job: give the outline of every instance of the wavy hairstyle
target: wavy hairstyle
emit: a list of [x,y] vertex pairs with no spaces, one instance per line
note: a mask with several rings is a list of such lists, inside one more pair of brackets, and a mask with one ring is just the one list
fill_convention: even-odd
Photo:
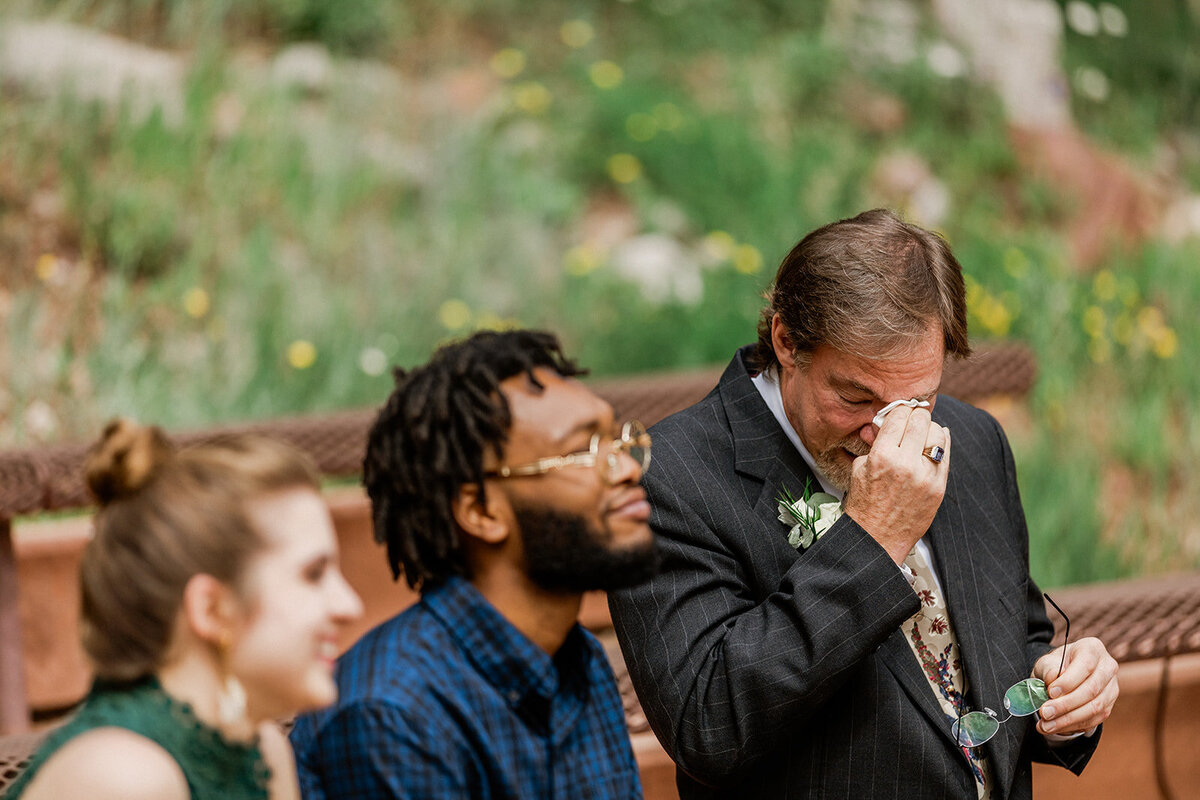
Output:
[[870,359],[888,358],[912,346],[935,324],[941,328],[946,356],[969,356],[965,288],[961,266],[945,240],[937,234],[903,221],[890,210],[876,209],[824,226],[806,235],[783,259],[760,316],[754,366],[761,371],[779,365],[771,338],[771,320],[778,313],[797,361],[804,367],[817,347],[827,345],[844,352]]

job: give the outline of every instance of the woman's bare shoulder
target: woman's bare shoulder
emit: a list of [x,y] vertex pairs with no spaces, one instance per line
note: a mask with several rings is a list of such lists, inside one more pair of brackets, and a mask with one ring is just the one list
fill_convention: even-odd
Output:
[[45,762],[22,796],[23,800],[51,800],[55,798],[84,796],[98,800],[188,800],[190,794],[183,771],[166,750],[152,740],[128,730],[116,727],[103,727],[87,731],[66,743]]

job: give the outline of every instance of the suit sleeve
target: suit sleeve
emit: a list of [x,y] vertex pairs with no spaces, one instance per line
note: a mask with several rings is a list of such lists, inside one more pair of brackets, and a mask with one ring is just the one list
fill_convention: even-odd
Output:
[[804,747],[796,732],[851,676],[857,666],[920,607],[917,598],[895,563],[865,531],[846,515],[786,569],[774,585],[763,585],[762,575],[773,575],[771,547],[739,476],[710,453],[697,452],[696,438],[659,436],[655,461],[644,481],[653,506],[652,520],[664,558],[662,571],[652,582],[611,596],[614,621],[630,673],[652,727],[677,764],[692,777],[705,783],[721,783],[781,747]]
[[[1030,756],[1035,761],[1064,767],[1076,774],[1080,774],[1098,745],[1102,726],[1093,735],[1051,745],[1043,736],[1032,730],[1027,740]],[[1026,614],[1028,622],[1026,651],[1028,665],[1031,675],[1034,663],[1051,649],[1054,627],[1046,612],[1046,605],[1040,589],[1030,575],[1027,583]],[[1012,527],[1018,531],[1028,569],[1029,534],[1018,485],[1014,459],[1007,439],[999,425],[993,420],[1002,453]]]

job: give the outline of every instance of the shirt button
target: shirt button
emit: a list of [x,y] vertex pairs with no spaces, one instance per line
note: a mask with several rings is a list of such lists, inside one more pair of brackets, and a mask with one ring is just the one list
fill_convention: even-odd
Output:
[[519,692],[515,690],[511,690],[508,694],[508,698],[510,702],[515,704],[519,701],[521,696]]

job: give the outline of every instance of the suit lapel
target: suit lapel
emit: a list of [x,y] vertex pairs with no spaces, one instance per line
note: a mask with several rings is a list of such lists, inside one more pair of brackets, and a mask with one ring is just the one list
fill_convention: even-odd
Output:
[[952,472],[946,498],[928,533],[928,540],[932,548],[963,660],[966,666],[972,702],[998,702],[996,690],[1008,688],[999,686],[989,647],[989,634],[987,622],[998,610],[985,606],[977,590],[978,582],[967,532],[970,528],[960,500],[964,495],[959,484],[960,478]]
[[748,348],[740,349],[718,384],[732,433],[735,451],[735,469],[738,473],[762,482],[762,488],[753,509],[769,528],[785,537],[789,528],[778,520],[777,498],[785,487],[798,498],[808,483],[817,492],[820,488],[811,470],[791,442],[751,381],[744,360]]
[[[988,584],[976,571],[977,561],[971,545],[969,532],[975,528],[968,521],[983,512],[969,508],[971,493],[964,484],[965,478],[961,470],[957,473],[952,469],[945,499],[929,535],[969,684],[968,696],[969,710],[981,710],[987,706],[1004,718],[1003,695],[1008,688],[998,673],[993,655],[996,648],[1024,650],[1024,641],[1004,641],[1004,627],[993,622],[996,615],[1006,612],[985,600],[980,588]],[[1016,754],[1012,752],[1020,743],[1007,726],[1020,724],[1014,719],[985,745],[999,791],[993,796],[1006,797],[1010,791],[1012,776],[1002,765],[1017,764]]]
[[941,708],[903,630],[898,627],[881,646],[878,655],[911,698],[914,703],[940,733],[953,745],[954,741],[950,733],[950,722]]
[[[880,654],[889,668],[916,704],[939,732],[953,746],[958,748],[949,728],[951,724],[936,697],[925,674],[910,645],[904,630],[900,628],[892,634],[881,649]],[[947,601],[952,621],[962,650],[962,643],[955,603],[956,595],[949,590],[947,565],[939,558],[939,552],[935,550],[938,575],[947,594]],[[925,535],[930,539],[938,539],[937,531],[947,527],[945,502]]]
[[763,486],[754,508],[756,514],[775,532],[783,538],[787,538],[791,526],[779,521],[778,499],[785,487],[796,497],[800,497],[807,482],[815,493],[821,489],[811,471],[789,440],[784,436],[771,469],[763,477]]

